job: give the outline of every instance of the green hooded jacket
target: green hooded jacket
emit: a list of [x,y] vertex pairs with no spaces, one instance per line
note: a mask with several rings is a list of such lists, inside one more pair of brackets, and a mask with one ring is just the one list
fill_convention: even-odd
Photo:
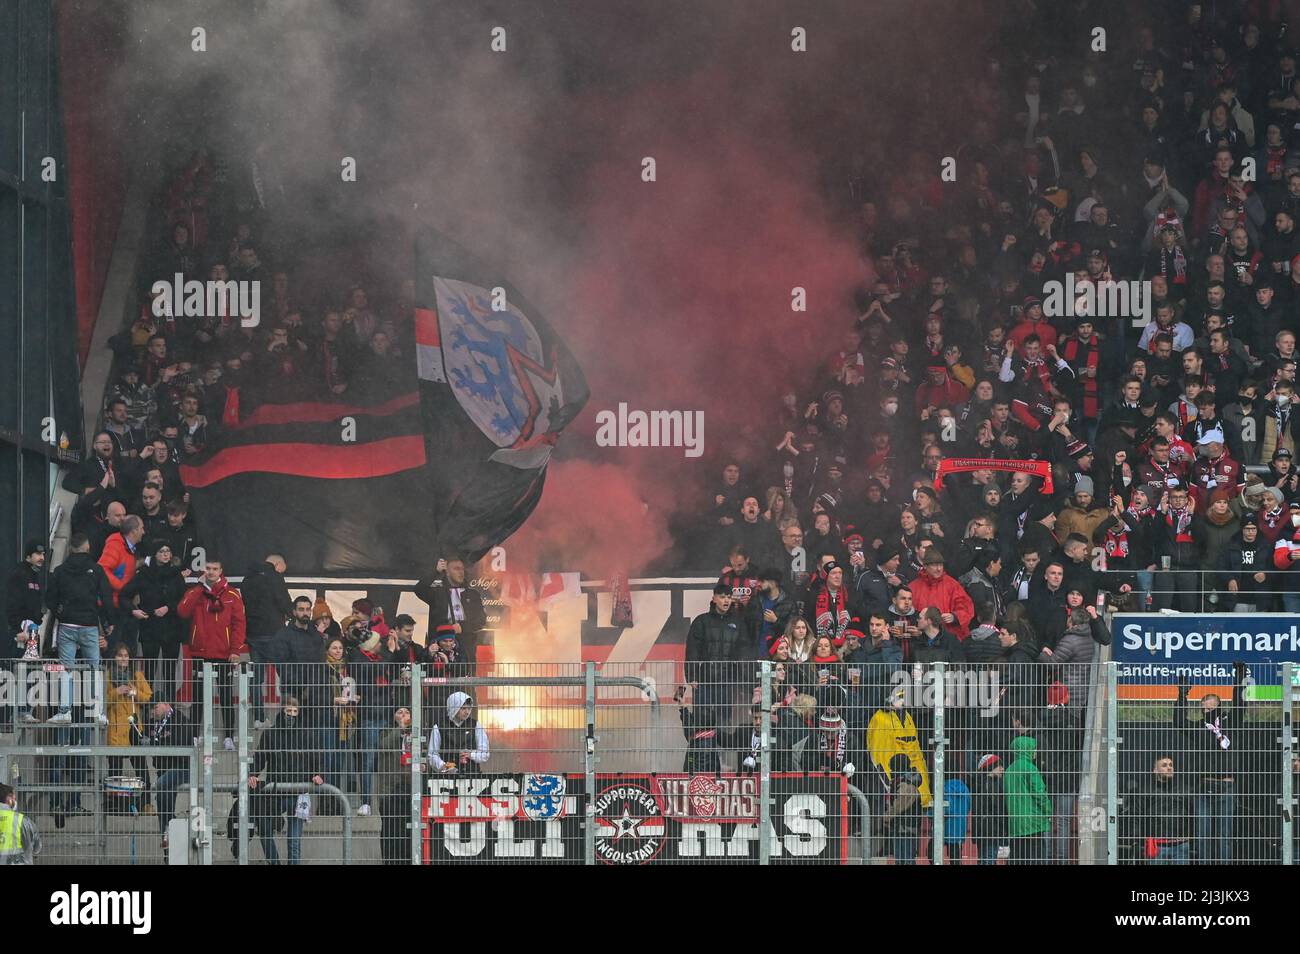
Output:
[[1052,804],[1042,777],[1035,763],[1037,740],[1030,736],[1020,736],[1014,740],[1011,747],[1013,759],[1005,774],[1004,783],[1008,816],[1008,834],[1012,837],[1030,836],[1051,830]]

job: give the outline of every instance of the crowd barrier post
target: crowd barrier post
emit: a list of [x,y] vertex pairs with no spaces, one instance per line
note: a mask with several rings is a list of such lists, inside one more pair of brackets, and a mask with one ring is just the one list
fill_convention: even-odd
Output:
[[422,721],[423,711],[423,672],[421,664],[416,663],[411,666],[411,697],[409,702],[411,713],[411,737],[410,780],[409,857],[411,865],[420,865],[423,860],[422,844],[423,840],[423,786],[424,770],[427,748]]
[[251,832],[248,776],[251,761],[250,754],[250,687],[251,681],[249,669],[241,666],[238,673],[237,744],[237,779],[239,859],[238,864],[243,867],[249,864]]
[[769,659],[761,662],[761,694],[760,747],[759,808],[759,864],[765,866],[770,865],[771,849],[769,833],[771,825],[771,718],[772,696],[772,665]]
[[939,866],[944,865],[945,787],[945,762],[947,738],[945,732],[945,708],[946,702],[945,679],[945,662],[940,661],[933,663],[933,693],[934,744],[933,812],[931,842],[932,864]]
[[1295,829],[1294,811],[1296,806],[1294,784],[1295,739],[1293,729],[1293,713],[1296,666],[1294,662],[1286,661],[1281,665],[1281,735],[1280,740],[1281,803],[1280,807],[1282,863],[1287,866],[1295,865],[1293,833]]
[[1117,665],[1113,660],[1105,664],[1106,708],[1106,812],[1107,835],[1106,863],[1113,866],[1118,864],[1118,747],[1120,740],[1118,734]]
[[[212,841],[211,834],[216,823],[214,819],[214,791],[215,737],[213,697],[215,680],[212,662],[203,662],[202,681],[204,698],[200,701],[191,699],[191,706],[201,703],[202,750],[203,770],[203,815],[208,831],[203,857],[203,864],[212,865]],[[192,660],[191,665],[197,664],[198,660]]]
[[584,706],[586,722],[586,732],[584,750],[585,795],[584,840],[584,865],[595,866],[596,772],[598,738],[595,731],[597,694],[595,662],[589,660],[584,665]]
[[211,865],[211,834],[210,818],[200,803],[199,790],[199,750],[197,746],[192,746],[189,753],[189,766],[188,783],[189,797],[187,842],[185,846],[185,857],[187,861],[197,853],[197,864],[204,866]]
[[[1099,854],[1095,821],[1098,816],[1099,775],[1102,770],[1101,741],[1106,720],[1102,708],[1107,705],[1107,697],[1103,690],[1102,675],[1110,653],[1110,647],[1100,647],[1089,664],[1088,675],[1089,696],[1085,714],[1084,743],[1081,760],[1080,787],[1077,812],[1078,838],[1077,850],[1079,865],[1094,865]],[[1113,629],[1113,614],[1107,613],[1106,625]]]

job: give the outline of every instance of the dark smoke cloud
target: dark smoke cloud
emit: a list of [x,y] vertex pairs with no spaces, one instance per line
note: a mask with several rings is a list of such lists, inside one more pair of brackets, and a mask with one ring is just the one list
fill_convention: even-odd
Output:
[[[202,138],[235,164],[258,152],[286,190],[275,216],[288,223],[289,245],[309,246],[340,227],[364,247],[320,256],[330,265],[310,275],[311,291],[326,299],[362,274],[392,293],[409,273],[411,228],[433,224],[487,258],[543,309],[583,365],[593,392],[587,409],[562,440],[536,517],[508,545],[542,569],[640,570],[668,547],[666,524],[673,512],[694,507],[725,456],[768,435],[766,421],[784,381],[802,385],[852,315],[848,294],[867,274],[842,213],[824,197],[854,153],[896,163],[915,149],[926,162],[952,152],[935,109],[950,71],[976,48],[980,14],[966,5],[930,3],[760,3],[370,4],[294,0],[238,5],[185,1],[128,6],[133,55],[126,65],[146,142],[192,144]],[[595,413],[623,402],[640,409],[704,410],[706,456],[688,461],[679,449],[608,449],[595,447]],[[799,25],[808,31],[808,53],[792,53],[790,30]],[[791,287],[807,288],[809,312],[790,312]],[[340,182],[342,156],[357,158],[359,182]],[[488,48],[494,25],[507,28],[507,54]],[[641,182],[641,159],[656,159],[658,182]],[[191,51],[190,30],[206,29],[208,52]]]

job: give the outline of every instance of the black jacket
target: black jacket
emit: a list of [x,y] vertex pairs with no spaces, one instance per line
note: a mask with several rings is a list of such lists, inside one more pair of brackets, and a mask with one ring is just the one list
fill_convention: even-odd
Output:
[[1049,794],[1077,794],[1082,761],[1083,729],[1075,710],[1067,706],[1057,706],[1043,709],[1037,718],[1033,733],[1039,742],[1037,760]]
[[283,576],[269,562],[262,562],[249,571],[238,588],[244,600],[247,624],[247,638],[252,642],[269,642],[285,625],[286,621],[292,614],[292,601]]
[[[356,708],[358,719],[365,722],[387,723],[392,720],[395,703],[392,684],[399,667],[387,661],[381,649],[377,649],[375,659],[367,655],[358,647],[349,654],[347,663],[348,673],[354,680],[360,701]],[[409,687],[403,700],[409,704]]]
[[[188,717],[182,710],[175,708],[175,700],[155,700],[168,702],[173,707],[170,715],[160,720],[150,719],[145,725],[142,733],[133,737],[137,744],[173,747],[191,747],[195,745],[201,730],[196,721]],[[155,757],[153,759],[155,770],[159,773],[173,769],[183,769],[189,767],[189,759],[182,757]]]
[[[795,612],[795,604],[790,595],[783,588],[779,593],[772,608],[777,620],[772,624],[774,636],[767,646],[760,646],[755,642],[755,652],[759,654],[759,658],[763,658],[772,642],[784,635],[785,629]],[[756,641],[762,632],[765,624],[763,617],[763,602],[765,595],[760,589],[752,595],[741,614]]]
[[744,620],[731,614],[720,615],[711,607],[709,611],[696,617],[692,622],[688,633],[685,654],[685,674],[688,682],[734,682],[739,680],[740,667],[726,664],[752,658],[753,641]]
[[101,613],[113,607],[113,593],[105,572],[88,553],[74,553],[50,574],[45,597],[46,605],[61,623],[85,626],[99,625]]
[[1215,582],[1217,588],[1227,589],[1228,580],[1237,580],[1239,591],[1248,593],[1267,587],[1267,580],[1261,584],[1254,580],[1254,574],[1261,572],[1268,574],[1274,571],[1272,560],[1272,549],[1258,537],[1255,544],[1247,544],[1239,539],[1225,548],[1219,556],[1216,568],[1222,572]]
[[1192,538],[1190,541],[1179,541],[1175,523],[1172,518],[1163,513],[1157,512],[1155,519],[1155,549],[1159,557],[1169,556],[1172,569],[1200,569],[1202,561],[1202,542],[1192,534],[1190,523],[1187,529]]
[[885,574],[877,565],[865,570],[855,583],[859,602],[864,613],[885,613],[891,605],[894,589],[888,582]]
[[[121,606],[127,607],[138,598],[138,608],[150,614],[149,618],[139,621],[141,639],[158,641],[162,644],[179,645],[184,635],[184,624],[177,612],[178,605],[186,590],[187,585],[179,567],[174,563],[163,565],[151,562],[147,565],[141,565],[132,580],[123,589],[121,595]],[[154,611],[165,605],[169,610],[163,617],[153,616]]]
[[941,662],[948,663],[962,663],[967,659],[962,642],[948,630],[942,628],[932,641],[923,633],[912,640],[913,658],[916,662],[925,663]]
[[196,572],[202,568],[194,568],[194,552],[199,545],[196,532],[188,521],[178,528],[173,528],[165,522],[151,534],[146,535],[145,552],[156,553],[158,545],[165,542],[173,553],[173,564],[183,571],[187,568]]
[[270,661],[276,665],[278,675],[285,687],[284,691],[297,694],[301,705],[306,706],[308,701],[302,695],[318,691],[325,681],[324,662],[327,642],[312,622],[305,629],[299,628],[292,620],[273,637],[270,647]]
[[1049,590],[1045,581],[1041,577],[1031,582],[1027,604],[1028,617],[1033,627],[1040,646],[1045,635],[1053,620],[1059,617],[1064,618],[1066,611],[1067,583],[1063,582],[1056,591]]
[[[468,585],[468,579],[465,586],[460,589],[460,599],[464,617],[461,622],[462,630],[457,638],[464,662],[472,668],[475,664],[480,636],[487,623],[487,617],[480,593]],[[413,593],[430,607],[428,622],[431,643],[436,626],[455,622],[451,591],[453,587],[446,573],[418,581]]]
[[[1238,734],[1241,730],[1236,703],[1237,686],[1233,686],[1208,719],[1199,705],[1188,708],[1188,685],[1179,685],[1178,703],[1174,708],[1172,719],[1174,730],[1182,734],[1181,749],[1182,757],[1177,760],[1178,771],[1187,779],[1189,785],[1200,784],[1203,779],[1233,778],[1237,782],[1244,782],[1241,754],[1244,747]],[[1220,737],[1229,743],[1227,748],[1223,748]]]
[[972,629],[971,634],[963,644],[967,662],[975,664],[993,664],[1003,659],[1003,652],[999,638],[996,632],[990,633],[986,630],[977,627]]
[[1163,780],[1153,773],[1133,792],[1124,798],[1124,807],[1121,822],[1121,831],[1125,837],[1134,839],[1163,838],[1186,840],[1192,836],[1194,822],[1193,803],[1186,779],[1180,770],[1170,781]]
[[970,834],[976,842],[1003,844],[1008,835],[1007,817],[1003,780],[986,773],[978,773],[970,787],[971,795],[971,813]]
[[252,814],[263,817],[294,811],[297,794],[277,794],[264,788],[265,783],[309,783],[314,775],[324,773],[315,741],[309,740],[309,729],[300,712],[296,719],[290,720],[281,712],[275,722],[261,737],[254,755],[250,774],[258,776],[259,784],[253,794]]
[[[43,570],[35,568],[24,559],[8,577],[5,594],[6,634],[10,636],[16,635],[23,620],[31,620],[40,624],[44,613],[44,595],[45,583]],[[0,639],[0,659],[12,655],[17,646],[13,639]]]

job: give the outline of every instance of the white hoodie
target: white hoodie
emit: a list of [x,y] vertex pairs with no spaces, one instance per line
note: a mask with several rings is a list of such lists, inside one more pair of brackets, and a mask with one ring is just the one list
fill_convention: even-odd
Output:
[[[482,725],[475,725],[475,749],[470,752],[470,760],[481,765],[487,762],[490,756],[488,737]],[[428,757],[435,771],[442,772],[448,764],[440,756],[441,736],[439,726],[435,723],[430,734]],[[472,700],[468,693],[457,691],[449,695],[446,705],[447,720],[458,727],[461,723],[455,719],[461,707]]]

